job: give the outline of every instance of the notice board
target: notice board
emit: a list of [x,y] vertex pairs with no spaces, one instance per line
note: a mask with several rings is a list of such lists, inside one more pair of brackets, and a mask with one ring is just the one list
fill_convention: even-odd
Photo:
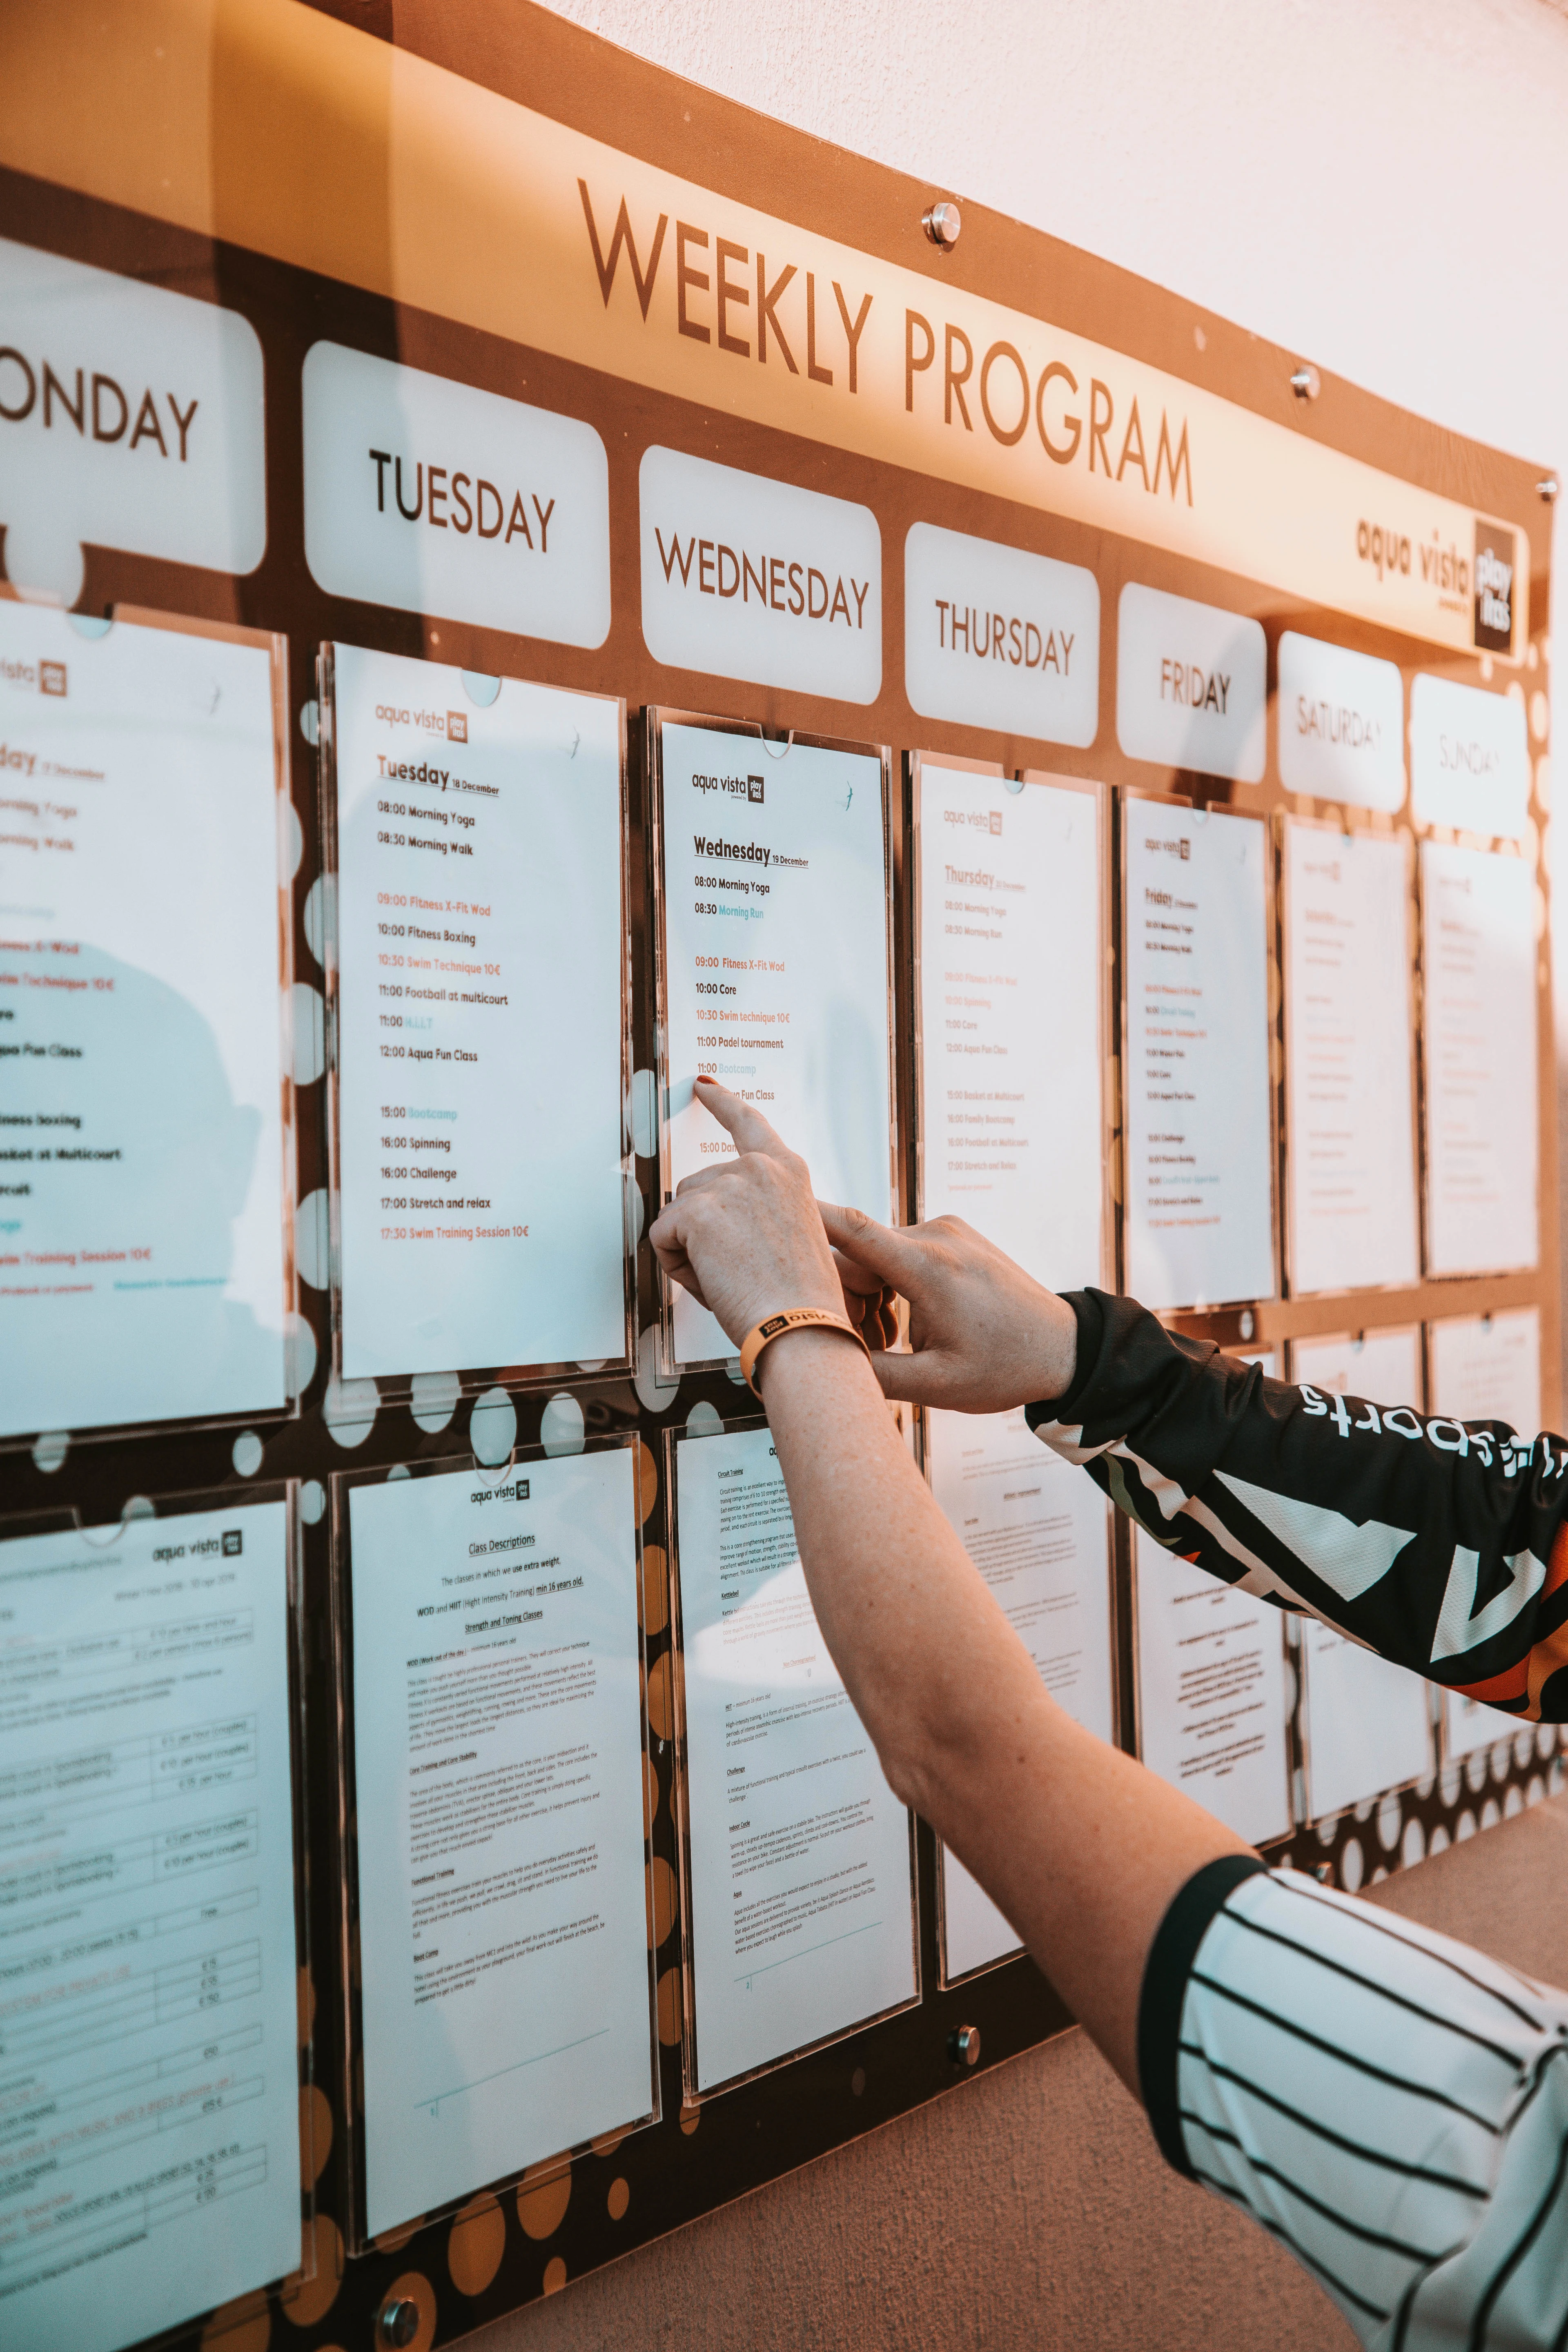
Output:
[[[1291,1377],[1291,1356],[1352,1369],[1381,1331],[1443,1411],[1462,1355],[1466,1412],[1489,1410],[1488,1369],[1560,1419],[1557,1220],[1547,875],[1549,514],[1542,470],[1319,374],[1309,356],[969,202],[843,152],[640,63],[524,2],[190,0],[105,19],[75,0],[21,6],[0,95],[0,520],[6,692],[69,716],[90,692],[118,743],[152,696],[157,824],[121,853],[83,835],[104,904],[116,856],[137,866],[135,907],[86,978],[153,991],[161,940],[202,1000],[227,1088],[164,1160],[134,1163],[187,1270],[154,1300],[131,1263],[110,1274],[26,1222],[72,1201],[103,1096],[89,1062],[57,1055],[50,1101],[7,1150],[0,1544],[285,1498],[295,1685],[302,2263],[211,2312],[177,2315],[181,2341],[367,2343],[380,2314],[426,2350],[1030,2047],[1070,2020],[922,1824],[912,1840],[913,1990],[874,2019],[700,2096],[689,2031],[675,1451],[735,1444],[748,1401],[706,1345],[678,1346],[642,1238],[668,1175],[680,1073],[669,1057],[658,793],[712,788],[679,887],[695,922],[761,906],[765,792],[776,776],[880,799],[885,871],[868,906],[876,1034],[892,1042],[865,1160],[896,1216],[940,1202],[981,1221],[1005,1192],[1048,1279],[1126,1280],[1134,1202],[1163,1313]],[[408,1475],[468,1556],[523,1548],[562,1461],[626,1487],[637,1522],[602,1545],[641,1612],[616,1618],[617,1738],[640,1719],[647,1999],[656,2082],[620,2096],[626,2124],[507,2167],[378,2231],[368,2228],[358,1809],[376,1782],[354,1597],[374,1586],[358,1533]],[[1259,1818],[1295,1827],[1270,1850],[1352,1887],[1531,1801],[1560,1775],[1554,1734],[1429,1710],[1425,1769],[1312,1820],[1332,1661],[1316,1656],[1310,1758],[1298,1651]],[[52,898],[97,756],[84,735],[51,786],[9,761],[1,1011],[64,1005],[65,886]],[[1089,945],[1069,1003],[1050,954],[942,966],[944,916],[969,942],[1017,872],[983,845],[1069,842]],[[1086,1570],[1086,1717],[1134,1748],[1154,1635],[1120,1520],[1102,1594]],[[1069,1253],[1027,1223],[1047,1099],[984,1077],[985,1059],[1043,1026],[1073,1060]],[[771,998],[691,930],[696,1047],[767,1063]],[[181,751],[244,707],[247,828],[193,848]],[[419,1219],[515,1267],[535,1234],[595,1202],[595,1246],[492,1286],[413,1276]],[[529,1057],[574,992],[594,1067]],[[500,1051],[505,1108],[457,1064],[440,1100],[423,1081],[447,1057]],[[223,885],[245,928],[179,940],[182,909]],[[160,1074],[115,1032],[127,1137]],[[191,1201],[236,1195],[231,1255],[170,1173],[206,1152]],[[984,1441],[986,1512],[1022,1440]],[[967,1472],[911,1424],[919,1458],[958,1494]],[[419,855],[440,883],[409,892],[384,858]],[[934,1040],[983,1074],[932,1085]],[[1204,975],[1225,1000],[1225,1049],[1210,1053]],[[427,1606],[411,1549],[399,1571],[412,1624]],[[1486,1044],[1487,1007],[1506,1008],[1507,1059]]]

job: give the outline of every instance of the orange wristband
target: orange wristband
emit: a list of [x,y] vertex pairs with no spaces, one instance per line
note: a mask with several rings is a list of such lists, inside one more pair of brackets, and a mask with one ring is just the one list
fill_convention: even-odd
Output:
[[759,1357],[771,1341],[789,1330],[805,1328],[819,1328],[838,1331],[854,1339],[866,1352],[869,1361],[869,1350],[862,1335],[847,1318],[818,1308],[790,1309],[766,1318],[752,1328],[741,1346],[740,1361],[742,1374],[753,1394],[759,1394],[753,1372]]

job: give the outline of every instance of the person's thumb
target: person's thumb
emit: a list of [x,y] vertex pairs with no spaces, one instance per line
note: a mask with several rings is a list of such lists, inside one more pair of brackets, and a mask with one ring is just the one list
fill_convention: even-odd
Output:
[[904,1289],[906,1281],[917,1276],[922,1264],[919,1248],[891,1228],[882,1225],[859,1210],[817,1201],[818,1211],[830,1245],[898,1289]]
[[868,1350],[871,1366],[887,1398],[924,1405],[939,1405],[943,1402],[944,1373],[927,1354],[881,1351]]

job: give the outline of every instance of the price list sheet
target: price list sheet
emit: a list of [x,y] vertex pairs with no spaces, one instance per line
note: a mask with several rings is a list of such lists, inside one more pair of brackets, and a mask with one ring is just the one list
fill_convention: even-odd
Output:
[[331,649],[338,868],[338,1170],[342,1201],[342,1368],[345,1377],[625,1359],[626,1348],[623,1152],[623,977],[621,716],[615,701],[337,645]]
[[921,1085],[921,1216],[960,1215],[1044,1283],[1062,1288],[1100,1282],[1102,1273],[1103,1150],[1099,972],[1102,964],[1098,804],[1093,791],[1031,781],[1016,791],[993,778],[922,760],[919,769]]
[[1265,827],[1255,820],[1129,798],[1124,806],[1126,1285],[1130,1293],[1154,1309],[1271,1297],[1276,1291]]
[[1290,818],[1285,823],[1284,897],[1289,1255],[1292,1289],[1298,1294],[1414,1283],[1418,1275],[1407,908],[1409,861],[1405,841],[1341,831]]
[[0,2308],[5,2343],[16,2352],[113,2352],[282,2277],[300,2264],[300,2161],[286,1504],[235,1501],[226,1507],[0,1542]]
[[[727,1134],[692,1097],[697,1074],[709,1073],[754,1104],[809,1164],[818,1197],[857,1205],[881,1222],[891,1214],[890,1005],[885,834],[880,757],[668,722],[660,725],[663,990],[666,1025],[666,1189],[734,1151]],[[671,1297],[673,1360],[681,1365],[731,1359],[735,1350],[714,1317],[679,1287]]]
[[286,1406],[286,1270],[278,762],[272,643],[118,621],[96,635],[79,631],[58,610],[0,601],[0,1434],[278,1411]]
[[1539,1256],[1537,1016],[1533,872],[1527,861],[1425,840],[1420,852],[1424,989],[1424,1063],[1428,1272],[1440,1276],[1535,1266]]
[[373,2236],[591,2137],[646,2118],[654,2105],[644,1851],[641,1705],[632,1451],[618,1446],[514,1465],[492,1484],[470,1468],[346,1486],[353,1572],[353,1715],[363,2036],[366,2231]]
[[[1109,1742],[1114,1737],[1109,1504],[1085,1471],[1055,1456],[1028,1429],[1021,1409],[1004,1415],[972,1415],[929,1410],[924,1420],[927,1464],[936,1499],[1031,1657],[1048,1692],[1075,1719]],[[942,1848],[943,1974],[952,1980],[1018,1949],[1018,1937],[963,1864]]]
[[1288,1716],[1282,1615],[1266,1601],[1224,1582],[1163,1549],[1140,1528],[1135,1549],[1140,1752],[1142,1761],[1250,1842],[1261,1843],[1287,1835],[1290,1827],[1286,1740]]
[[[1422,1676],[1380,1657],[1317,1618],[1299,1618],[1308,1811],[1319,1820],[1421,1777],[1431,1759],[1430,1687]],[[1351,1424],[1369,1426],[1368,1407],[1405,1406],[1420,1412],[1423,1390],[1419,1328],[1408,1326],[1366,1331],[1359,1339],[1342,1334],[1291,1343],[1291,1379],[1319,1393],[1356,1400]]]
[[689,2087],[703,2095],[917,1999],[910,1815],[894,1796],[820,1634],[800,1563],[787,1496],[766,1426],[676,1443],[679,1573],[686,1722],[686,1832],[695,2080]]

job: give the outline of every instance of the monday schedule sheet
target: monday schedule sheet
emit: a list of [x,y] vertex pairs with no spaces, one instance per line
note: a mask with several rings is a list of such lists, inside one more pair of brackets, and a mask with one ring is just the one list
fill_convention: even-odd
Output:
[[283,2277],[300,2264],[300,2165],[287,1508],[282,1499],[242,1502],[0,1543],[0,2312],[8,2352],[111,2352]]
[[283,1018],[274,660],[269,639],[121,622],[89,632],[39,605],[0,601],[0,1434],[278,1411],[287,1403]]
[[644,1849],[641,1707],[633,1453],[622,1445],[510,1465],[493,1483],[469,1467],[347,1487],[353,1583],[353,1677],[368,2233],[374,2235],[595,2136],[645,2119],[654,2107]]
[[623,956],[620,709],[616,701],[341,646],[333,647],[339,939],[338,1149],[342,1207],[342,1368],[345,1377],[626,1358],[622,1130]]
[[[668,722],[661,726],[661,803],[667,1191],[735,1150],[723,1129],[693,1098],[696,1076],[710,1073],[756,1106],[809,1165],[819,1197],[853,1203],[883,1221],[891,1211],[889,985],[884,812],[879,757]],[[679,1287],[670,1299],[673,1359],[680,1365],[731,1359],[736,1351],[713,1316]]]
[[679,1579],[685,1696],[689,1868],[695,2029],[695,2091],[704,2094],[917,1999],[910,1816],[892,1792],[820,1634],[800,1563],[787,1495],[765,1425],[676,1444]]

